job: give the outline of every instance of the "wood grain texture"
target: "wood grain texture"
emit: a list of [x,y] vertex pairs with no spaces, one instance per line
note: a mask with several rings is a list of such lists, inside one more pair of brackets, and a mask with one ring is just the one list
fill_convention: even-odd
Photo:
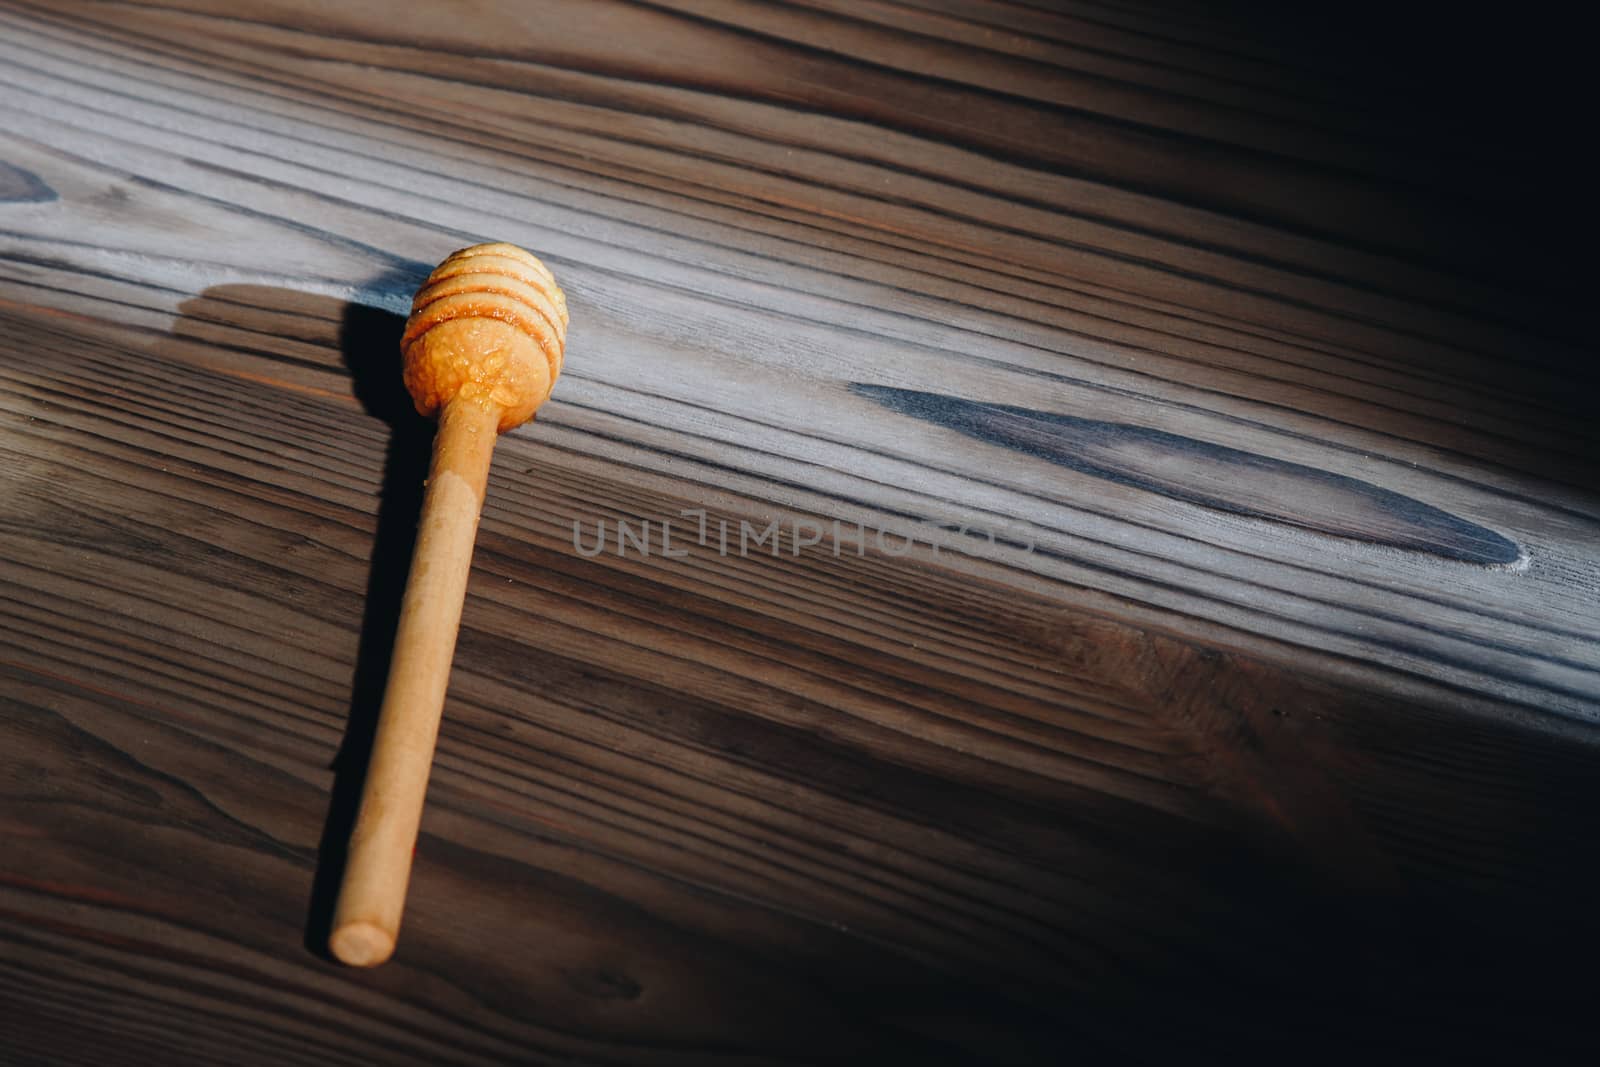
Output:
[[[1490,31],[1281,14],[1170,5],[916,0],[438,5],[0,2],[0,878],[0,1062],[11,1063],[777,1064],[782,1063],[1593,1062],[1588,986],[1568,971],[1600,945],[1591,892],[1600,718],[1600,456],[1587,272],[1562,253],[1593,247],[1564,151],[1580,123],[1557,42],[1527,74],[1486,84],[1473,64]],[[530,247],[554,269],[572,305],[566,370],[538,420],[501,440],[489,488],[400,952],[376,973],[341,970],[320,953],[411,548],[431,432],[402,391],[396,349],[409,296],[442,254],[490,238]]]
[[1446,560],[1491,566],[1523,563],[1519,547],[1502,536],[1432,506],[1354,478],[1140,426],[1073,417],[1022,408],[982,403],[918,391],[859,385],[853,391],[877,401],[889,409],[953,429],[985,443],[1007,448],[1092,476],[1187,503],[1375,545],[1433,554]]

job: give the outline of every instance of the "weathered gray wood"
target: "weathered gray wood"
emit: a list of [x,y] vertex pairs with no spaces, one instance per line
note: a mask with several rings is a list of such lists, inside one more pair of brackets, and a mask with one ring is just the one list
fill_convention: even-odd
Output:
[[[1574,1052],[1588,1041],[1550,962],[1594,938],[1586,884],[1600,692],[1600,528],[1592,370],[1574,274],[1548,255],[1512,257],[1526,177],[1500,148],[1349,75],[1353,59],[1297,53],[1273,25],[1132,6],[926,3],[399,5],[0,3],[0,598],[0,858],[0,1057],[10,1062],[899,1062],[1109,1062],[1274,1053],[1312,1028],[1319,1051]],[[399,388],[396,313],[442,253],[483,238],[516,241],[547,258],[572,301],[567,368],[549,405],[498,449],[400,956],[374,975],[340,971],[314,953],[387,654],[429,439]]]

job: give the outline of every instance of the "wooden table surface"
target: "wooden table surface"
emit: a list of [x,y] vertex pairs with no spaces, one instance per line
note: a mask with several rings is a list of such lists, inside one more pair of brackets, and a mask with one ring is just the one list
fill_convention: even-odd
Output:
[[[1375,6],[1305,15],[1130,1],[844,0],[403,4],[298,0],[2,3],[0,23],[0,1061],[6,1064],[637,1064],[1350,1062],[1591,1062],[1600,691],[1600,441],[1587,321],[1594,273],[1571,150],[1590,120],[1552,26],[1518,68],[1516,26],[1399,25]],[[385,672],[431,433],[400,390],[395,339],[412,290],[449,250],[496,238],[538,250],[570,294],[568,368],[540,417],[499,444],[400,947],[389,966],[354,972],[325,957],[328,910]]]

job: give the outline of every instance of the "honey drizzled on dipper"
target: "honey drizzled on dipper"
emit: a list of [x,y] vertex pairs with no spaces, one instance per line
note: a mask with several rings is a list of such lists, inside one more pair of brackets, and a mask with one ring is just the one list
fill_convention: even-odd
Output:
[[562,366],[568,317],[564,295],[541,260],[515,246],[495,242],[453,252],[432,274],[416,296],[401,340],[404,382],[421,414],[440,416],[416,545],[402,606],[392,663],[329,943],[337,959],[355,966],[373,966],[389,958],[395,947],[462,608],[475,536],[496,435],[528,421],[548,397]]

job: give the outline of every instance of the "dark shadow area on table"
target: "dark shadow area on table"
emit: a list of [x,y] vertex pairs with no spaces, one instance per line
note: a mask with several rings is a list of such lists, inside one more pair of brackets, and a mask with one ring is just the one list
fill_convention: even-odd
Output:
[[[1425,420],[1397,413],[1416,401],[1399,399],[1395,418],[1377,428],[1592,493],[1600,491],[1600,404],[1600,350],[1593,341],[1591,252],[1600,230],[1588,157],[1577,131],[1589,128],[1588,35],[1558,13],[1496,13],[1459,5],[1351,3],[1298,6],[1238,0],[1236,24],[1253,24],[1276,49],[1275,60],[1296,73],[1298,87],[1338,101],[1363,115],[1359,125],[1326,141],[1335,166],[1347,167],[1352,187],[1365,186],[1399,210],[1397,231],[1414,225],[1411,250],[1397,257],[1470,283],[1457,293],[1439,292],[1423,301],[1442,309],[1440,326],[1422,325],[1413,348],[1397,352],[1394,363],[1422,373],[1405,386],[1425,400],[1431,389],[1469,388],[1463,407]],[[1418,293],[1402,270],[1370,279],[1401,300]]]
[[[1276,302],[1284,318],[1270,328],[1289,362],[1320,377],[1268,400],[1343,421],[1347,394],[1374,399],[1359,412],[1359,428],[1500,468],[1480,481],[1489,489],[1543,478],[1593,496],[1600,493],[1600,350],[1593,341],[1590,260],[1600,224],[1582,132],[1589,128],[1588,37],[1577,18],[1436,4],[1322,3],[1287,5],[1251,0],[1199,6],[1164,4],[1112,16],[1117,35],[1137,33],[1151,62],[1193,78],[1201,100],[1229,100],[1242,120],[1278,127],[1281,137],[1186,126],[1153,110],[1151,142],[1172,155],[1173,166],[1129,169],[1161,198],[1278,231],[1267,243],[1230,237],[1218,246],[1232,263],[1197,275],[1217,282],[1216,294]],[[1014,28],[1069,42],[1090,23],[1063,8],[1036,4]],[[1234,317],[1247,346],[1263,321],[1260,307]],[[1232,270],[1257,258],[1269,272],[1241,287]],[[1186,296],[1182,314],[1208,315],[1225,306]]]
[[1495,285],[1507,294],[1507,307],[1461,306],[1466,313],[1508,321],[1553,338],[1588,346],[1591,336],[1584,305],[1591,272],[1582,269],[1600,225],[1579,130],[1588,128],[1587,41],[1575,12],[1571,20],[1433,3],[1398,5],[1367,0],[1289,6],[1257,0],[1228,0],[1172,19],[1162,53],[1175,61],[1185,54],[1196,73],[1244,79],[1248,110],[1268,115],[1289,108],[1302,134],[1320,141],[1323,162],[1313,164],[1293,145],[1258,161],[1265,167],[1301,161],[1276,173],[1293,178],[1321,169],[1353,195],[1373,195],[1372,203],[1398,207],[1387,233],[1376,218],[1342,215],[1342,228],[1323,213],[1352,205],[1328,188],[1325,201],[1314,197],[1303,204],[1305,222],[1340,240],[1362,233],[1363,244]]

